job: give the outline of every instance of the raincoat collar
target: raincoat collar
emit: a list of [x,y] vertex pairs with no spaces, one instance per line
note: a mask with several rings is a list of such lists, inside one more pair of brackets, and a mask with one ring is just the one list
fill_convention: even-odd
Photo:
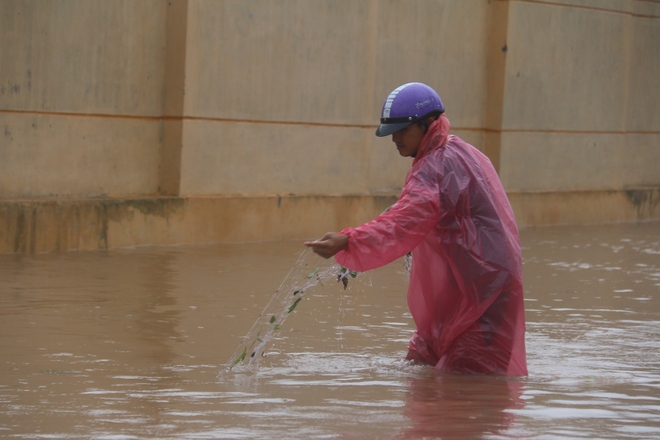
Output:
[[430,125],[426,134],[422,140],[421,144],[413,161],[413,166],[420,160],[435,150],[441,148],[446,144],[450,129],[450,121],[443,113],[439,118]]

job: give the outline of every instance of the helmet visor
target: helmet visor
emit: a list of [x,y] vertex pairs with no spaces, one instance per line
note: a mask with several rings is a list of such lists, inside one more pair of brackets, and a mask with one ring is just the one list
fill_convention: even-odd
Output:
[[380,137],[384,137],[392,134],[400,130],[401,130],[409,125],[415,121],[405,121],[407,122],[389,123],[381,123],[375,132],[376,136]]

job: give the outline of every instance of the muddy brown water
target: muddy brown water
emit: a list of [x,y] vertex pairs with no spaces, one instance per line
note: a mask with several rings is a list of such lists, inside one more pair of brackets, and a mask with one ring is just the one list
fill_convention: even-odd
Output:
[[341,438],[378,439],[436,438],[450,439],[555,438],[660,438],[660,223],[633,225],[523,229],[529,378],[522,379],[451,376],[402,362],[407,342],[414,328],[405,300],[406,278],[402,261],[352,279],[347,290],[332,282],[310,292],[285,321],[258,370],[218,375],[303,250],[301,242],[276,242],[229,245],[150,247],[124,250],[0,256],[0,437],[24,439],[141,439],[164,438],[282,439]]

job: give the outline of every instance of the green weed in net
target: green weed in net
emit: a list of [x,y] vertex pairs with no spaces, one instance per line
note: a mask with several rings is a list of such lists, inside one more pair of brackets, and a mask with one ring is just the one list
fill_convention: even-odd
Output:
[[247,348],[244,348],[244,349],[241,355],[234,360],[233,365],[235,365],[244,360],[245,357],[247,352]]
[[291,313],[296,307],[298,303],[299,303],[302,298],[303,297],[299,297],[289,308],[287,313]]
[[342,266],[339,271],[338,275],[337,276],[337,280],[342,282],[344,289],[346,289],[348,284],[349,276],[352,278],[356,278],[358,273],[354,271]]

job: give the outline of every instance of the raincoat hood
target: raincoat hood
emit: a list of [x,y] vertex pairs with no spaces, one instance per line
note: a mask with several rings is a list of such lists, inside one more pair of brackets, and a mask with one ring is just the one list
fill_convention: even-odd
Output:
[[450,121],[443,113],[439,118],[429,125],[427,132],[423,138],[419,148],[413,160],[413,166],[421,159],[431,153],[435,150],[444,147],[448,139],[450,128]]

